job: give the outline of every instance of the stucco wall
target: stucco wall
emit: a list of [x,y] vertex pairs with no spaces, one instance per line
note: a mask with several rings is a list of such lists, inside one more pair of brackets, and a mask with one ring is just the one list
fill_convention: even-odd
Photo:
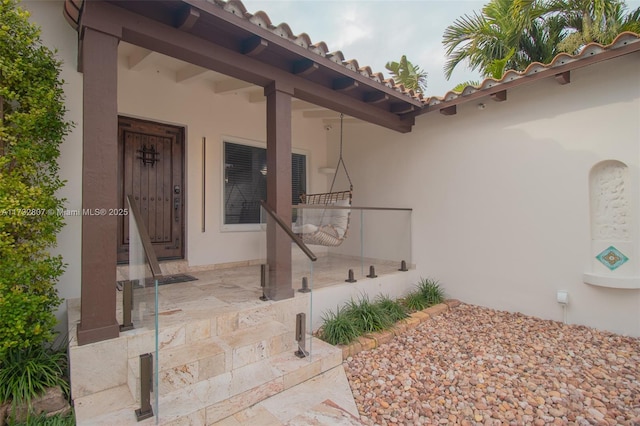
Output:
[[[550,79],[508,91],[508,101],[500,103],[485,99],[458,107],[457,116],[443,116],[436,112],[420,116],[411,134],[401,135],[364,124],[347,126],[345,151],[359,203],[413,207],[413,256],[421,275],[439,279],[449,295],[466,302],[558,320],[563,320],[563,310],[556,300],[557,290],[569,291],[566,321],[638,336],[640,332],[640,290],[596,287],[583,283],[583,273],[592,270],[589,178],[592,167],[603,160],[617,160],[628,165],[628,181],[625,189],[630,210],[630,228],[633,249],[625,249],[630,260],[614,273],[635,277],[640,276],[638,258],[640,212],[638,168],[640,160],[640,54],[635,54],[572,72],[570,84],[562,86]],[[487,104],[485,110],[477,107],[479,102]]]

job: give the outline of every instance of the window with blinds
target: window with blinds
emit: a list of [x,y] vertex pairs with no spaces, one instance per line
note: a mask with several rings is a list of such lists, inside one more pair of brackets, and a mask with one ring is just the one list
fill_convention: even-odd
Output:
[[[260,200],[266,200],[266,182],[267,172],[265,148],[229,142],[224,142],[224,225],[243,224],[260,224]],[[302,193],[306,193],[306,154],[292,153],[292,204],[298,204]]]

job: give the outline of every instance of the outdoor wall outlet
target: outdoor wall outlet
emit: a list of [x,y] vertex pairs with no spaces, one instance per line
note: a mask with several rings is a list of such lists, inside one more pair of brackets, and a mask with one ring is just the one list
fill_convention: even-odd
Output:
[[558,291],[557,294],[557,301],[559,304],[566,305],[568,304],[568,292],[564,291]]

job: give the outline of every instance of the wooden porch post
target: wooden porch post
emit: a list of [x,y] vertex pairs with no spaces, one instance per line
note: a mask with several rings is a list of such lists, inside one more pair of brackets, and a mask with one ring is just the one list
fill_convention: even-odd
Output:
[[[286,223],[291,223],[292,214],[291,191],[291,181],[292,177],[291,164],[292,147],[291,136],[291,100],[293,92],[292,87],[273,82],[264,89],[267,103],[267,202]],[[270,222],[267,227],[267,262],[270,268],[269,277],[269,285],[266,290],[267,296],[273,300],[280,300],[289,298],[294,296],[291,277],[291,241],[285,232],[274,223]]]
[[108,210],[117,208],[117,51],[119,38],[85,26],[82,45],[83,91],[83,127],[82,220],[81,297],[81,317],[77,333],[78,341],[80,345],[119,337],[119,327],[116,317],[116,251],[117,217],[108,215]]

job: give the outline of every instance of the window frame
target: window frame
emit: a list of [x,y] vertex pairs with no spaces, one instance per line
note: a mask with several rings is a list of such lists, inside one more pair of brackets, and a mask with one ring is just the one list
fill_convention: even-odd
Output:
[[[266,142],[247,139],[231,136],[223,136],[221,140],[221,163],[222,163],[220,175],[221,175],[220,184],[220,215],[221,232],[251,232],[264,231],[264,224],[259,223],[229,224],[225,224],[226,182],[226,167],[225,163],[226,159],[225,144],[228,143],[262,149],[266,150],[267,146]],[[310,151],[305,149],[295,148],[292,148],[292,154],[304,155],[305,161],[305,175],[307,190],[309,186]]]

